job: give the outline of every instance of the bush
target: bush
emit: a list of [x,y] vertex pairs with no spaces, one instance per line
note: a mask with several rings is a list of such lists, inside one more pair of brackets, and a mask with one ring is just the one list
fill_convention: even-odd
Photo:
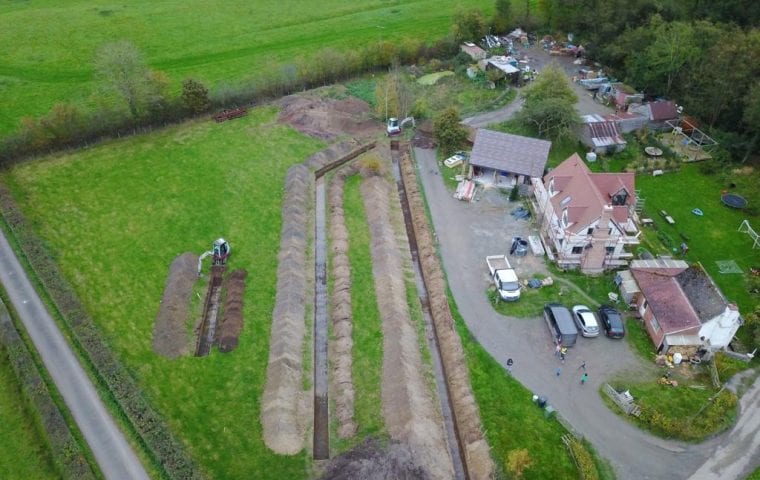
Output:
[[574,437],[570,436],[566,437],[566,444],[577,465],[581,479],[586,480],[598,480],[599,476],[596,466],[590,453],[580,441]]

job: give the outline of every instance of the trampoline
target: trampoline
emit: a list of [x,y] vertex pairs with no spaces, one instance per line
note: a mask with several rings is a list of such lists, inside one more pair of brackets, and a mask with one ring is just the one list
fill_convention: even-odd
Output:
[[746,199],[740,195],[732,193],[728,193],[721,196],[721,201],[726,205],[730,207],[738,209],[742,209],[746,207],[748,203]]

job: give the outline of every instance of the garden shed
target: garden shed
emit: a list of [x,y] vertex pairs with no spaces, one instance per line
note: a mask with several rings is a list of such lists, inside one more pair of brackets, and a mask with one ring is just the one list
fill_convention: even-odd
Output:
[[586,115],[582,117],[583,122],[579,128],[578,133],[579,140],[585,145],[589,147],[593,152],[599,155],[615,153],[623,150],[626,146],[626,142],[614,121],[609,121],[599,115]]
[[625,304],[630,306],[635,304],[636,295],[640,293],[640,289],[629,269],[616,273],[615,282],[619,288],[621,298]]
[[478,183],[500,187],[511,187],[526,184],[530,185],[531,178],[540,179],[544,172],[552,142],[544,140],[504,133],[483,129],[477,129],[470,159],[470,164],[473,169],[473,179]]

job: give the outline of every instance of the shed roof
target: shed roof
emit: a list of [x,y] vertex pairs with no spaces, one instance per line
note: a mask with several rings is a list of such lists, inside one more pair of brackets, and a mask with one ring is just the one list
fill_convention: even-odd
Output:
[[626,142],[620,133],[615,122],[611,121],[597,121],[589,122],[587,121],[584,125],[588,132],[590,138],[595,147],[598,147],[614,145],[625,145]]
[[484,167],[534,177],[541,177],[543,173],[551,146],[551,142],[549,141],[498,132],[480,128],[476,133],[474,144],[470,160],[472,166]]
[[638,284],[651,310],[665,334],[676,333],[699,327],[701,323],[699,318],[675,277],[682,269],[669,269],[643,270],[631,268],[632,273]]

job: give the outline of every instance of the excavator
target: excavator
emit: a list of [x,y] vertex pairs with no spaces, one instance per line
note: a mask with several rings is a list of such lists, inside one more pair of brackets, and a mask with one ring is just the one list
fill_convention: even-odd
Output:
[[202,262],[206,257],[213,256],[213,265],[225,265],[231,253],[231,248],[227,241],[223,238],[219,238],[213,242],[212,250],[207,251],[200,255],[198,262],[198,275],[201,276]]

